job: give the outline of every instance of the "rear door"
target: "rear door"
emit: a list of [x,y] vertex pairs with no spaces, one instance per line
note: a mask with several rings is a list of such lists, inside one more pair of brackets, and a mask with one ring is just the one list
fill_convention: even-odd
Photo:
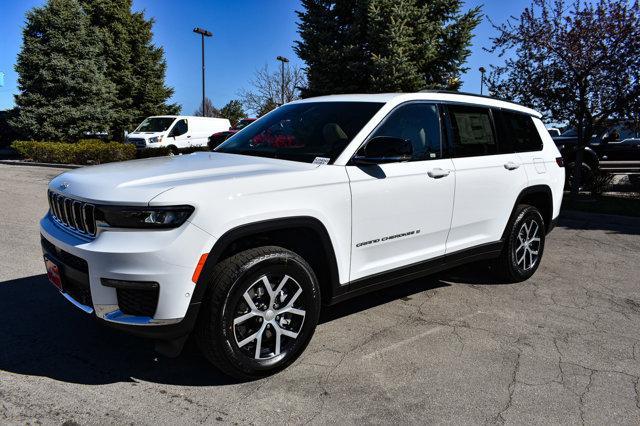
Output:
[[448,253],[500,240],[518,195],[527,183],[527,177],[521,160],[516,153],[501,151],[498,146],[498,138],[491,111],[485,107],[450,104],[447,108],[446,116],[453,152],[453,162],[456,174],[456,185],[454,206],[451,227],[446,247]]
[[352,196],[352,248],[351,281],[429,259],[444,254],[446,240],[450,225],[455,187],[455,175],[452,161],[443,148],[439,109],[436,104],[424,102],[411,102],[399,106],[390,113],[369,137],[388,136],[410,140],[413,147],[413,161],[362,166],[347,165],[346,169],[349,176]]
[[530,185],[544,181],[544,176],[547,172],[547,167],[556,166],[555,159],[546,159],[553,161],[553,164],[546,164],[543,152],[543,142],[537,129],[532,117],[530,115],[508,110],[493,109],[492,113],[499,140],[498,149],[500,153],[515,153],[524,167]]

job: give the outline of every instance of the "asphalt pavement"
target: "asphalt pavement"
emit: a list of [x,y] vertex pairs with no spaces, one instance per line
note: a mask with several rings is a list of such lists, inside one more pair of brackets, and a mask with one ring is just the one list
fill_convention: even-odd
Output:
[[211,367],[191,344],[178,359],[157,357],[150,343],[101,326],[63,299],[47,281],[39,247],[38,219],[46,212],[46,183],[63,169],[0,165],[0,423],[88,424],[285,423],[503,424],[640,424],[640,220],[613,216],[567,214],[549,237],[540,269],[527,283],[498,284],[483,265],[472,265],[355,299],[326,309],[312,342],[301,358],[284,372],[260,381],[237,383]]

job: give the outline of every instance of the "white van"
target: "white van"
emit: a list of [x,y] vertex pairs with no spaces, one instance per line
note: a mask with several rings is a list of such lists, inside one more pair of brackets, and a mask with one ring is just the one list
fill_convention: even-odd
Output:
[[215,133],[229,130],[231,125],[228,119],[190,116],[152,116],[147,118],[131,133],[127,135],[126,143],[134,144],[138,149],[168,147],[175,153],[182,149],[193,147],[207,146],[209,137]]

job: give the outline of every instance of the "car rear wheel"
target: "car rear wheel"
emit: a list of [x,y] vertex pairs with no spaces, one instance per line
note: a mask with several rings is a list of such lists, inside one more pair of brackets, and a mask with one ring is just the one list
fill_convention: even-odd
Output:
[[209,287],[198,321],[196,336],[199,347],[208,360],[225,373],[239,379],[253,379],[272,374],[288,366],[303,352],[310,340],[317,325],[320,309],[320,294],[318,282],[312,269],[303,258],[284,248],[270,246],[244,251],[220,262],[207,279]]
[[[581,165],[581,173],[580,185],[579,190],[590,188],[592,184],[594,177],[594,171],[590,165],[583,162]],[[576,165],[573,161],[565,167],[565,190],[571,190],[575,179],[575,169]]]
[[496,263],[496,272],[504,279],[509,282],[518,282],[523,281],[531,277],[539,266],[544,249],[546,230],[543,218],[539,211],[536,207],[528,205],[518,205],[514,217],[508,225],[508,233],[505,240],[503,250]]

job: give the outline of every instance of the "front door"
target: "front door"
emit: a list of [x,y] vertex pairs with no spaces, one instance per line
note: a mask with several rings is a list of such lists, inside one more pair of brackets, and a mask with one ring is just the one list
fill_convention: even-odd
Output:
[[455,186],[455,175],[452,162],[443,151],[439,109],[435,103],[413,102],[398,107],[388,115],[382,123],[369,137],[386,136],[410,140],[413,147],[413,161],[362,166],[348,165],[347,170],[350,181],[352,197],[352,234],[351,281],[426,260],[444,254],[446,241],[451,219]]
[[172,138],[174,140],[172,142],[177,148],[182,149],[190,147],[190,139],[189,128],[187,119],[179,119],[174,125],[169,135],[170,139],[170,142]]

